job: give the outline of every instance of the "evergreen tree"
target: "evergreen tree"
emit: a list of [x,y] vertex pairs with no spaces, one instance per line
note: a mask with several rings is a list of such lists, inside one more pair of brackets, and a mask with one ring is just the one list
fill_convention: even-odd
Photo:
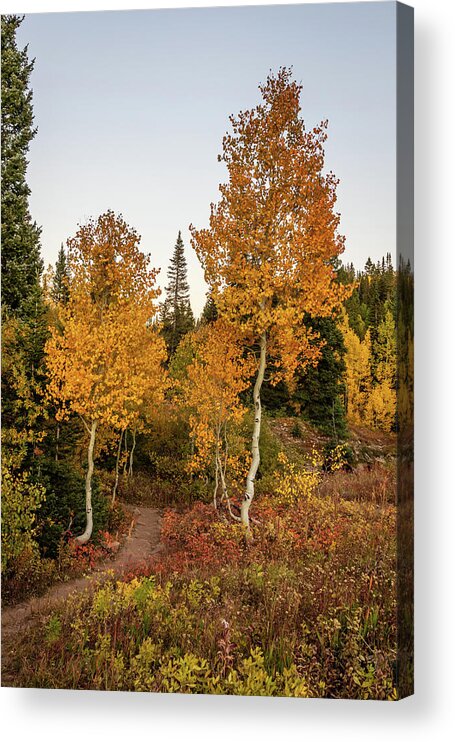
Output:
[[216,305],[214,300],[210,292],[207,295],[207,299],[202,311],[200,319],[199,324],[203,326],[212,323],[216,321],[218,317],[218,313]]
[[1,171],[2,181],[1,204],[2,219],[1,230],[2,252],[1,270],[2,282],[2,305],[21,316],[26,310],[25,304],[38,285],[43,267],[40,255],[40,228],[31,220],[28,201],[30,190],[26,182],[27,156],[30,143],[36,133],[33,123],[32,92],[29,88],[29,82],[34,63],[28,61],[27,46],[22,50],[17,49],[16,32],[24,17],[6,15],[1,17],[1,98],[2,102],[1,121]]
[[62,242],[59,252],[52,283],[51,296],[54,302],[61,304],[67,304],[69,297],[69,273],[67,260],[65,250]]
[[[23,19],[12,15],[1,17],[1,58],[2,68],[1,91],[2,104],[1,121],[1,173],[2,177],[1,214],[2,262],[1,266],[2,288],[1,314],[2,318],[2,534],[17,530],[13,539],[17,542],[16,557],[36,558],[36,545],[29,520],[22,518],[25,513],[34,519],[45,492],[36,479],[47,448],[48,410],[45,401],[46,370],[44,360],[44,345],[48,335],[48,318],[40,280],[43,268],[39,245],[40,230],[30,217],[28,201],[30,190],[26,181],[28,145],[37,132],[33,127],[32,92],[27,88],[34,62],[28,63],[27,49],[17,50],[16,32]],[[8,498],[8,485],[13,482],[13,500]],[[14,572],[13,559],[9,566]]]
[[168,284],[166,288],[166,298],[161,309],[161,321],[164,335],[170,355],[172,356],[183,336],[194,328],[194,318],[189,299],[189,287],[187,279],[187,265],[184,253],[184,244],[179,230],[178,236],[168,270]]
[[39,228],[31,220],[28,203],[30,190],[26,182],[27,158],[28,147],[36,132],[33,125],[32,92],[27,88],[34,62],[28,62],[27,47],[21,51],[17,48],[16,33],[24,18],[12,15],[1,16],[1,57],[2,67],[1,90],[2,103],[1,122],[1,160],[2,182],[1,204],[2,218],[1,230],[2,244],[2,336],[4,361],[2,379],[2,411],[3,415],[2,438],[4,445],[15,448],[25,446],[23,454],[30,454],[43,429],[44,407],[42,403],[45,373],[44,366],[44,344],[47,337],[47,317],[40,282],[43,265],[40,255]]
[[342,332],[336,320],[331,317],[312,320],[312,327],[317,330],[324,343],[318,365],[308,367],[304,373],[298,375],[297,387],[293,399],[301,405],[303,414],[311,423],[325,434],[336,440],[346,437],[346,419],[344,405],[345,390],[344,377],[346,369],[344,358],[346,350],[344,345]]

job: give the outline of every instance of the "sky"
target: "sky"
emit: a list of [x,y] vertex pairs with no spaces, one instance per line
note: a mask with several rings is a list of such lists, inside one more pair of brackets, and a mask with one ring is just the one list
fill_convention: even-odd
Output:
[[262,6],[163,10],[28,14],[18,32],[18,45],[29,44],[29,57],[36,59],[31,81],[37,135],[30,146],[28,176],[31,215],[42,228],[42,253],[45,265],[55,262],[60,244],[76,233],[77,225],[112,208],[142,235],[141,248],[152,255],[151,265],[160,268],[159,285],[165,287],[167,267],[179,229],[184,240],[193,310],[197,317],[204,305],[206,288],[198,261],[190,245],[188,226],[207,227],[211,202],[218,201],[218,184],[226,179],[225,166],[217,161],[224,133],[229,129],[229,115],[254,106],[261,100],[258,85],[281,66],[293,66],[294,77],[303,84],[302,113],[307,129],[327,118],[326,167],[339,177],[337,210],[341,213],[340,232],[346,236],[344,259],[361,269],[369,256],[375,261],[396,248],[395,197],[396,26],[394,2]]

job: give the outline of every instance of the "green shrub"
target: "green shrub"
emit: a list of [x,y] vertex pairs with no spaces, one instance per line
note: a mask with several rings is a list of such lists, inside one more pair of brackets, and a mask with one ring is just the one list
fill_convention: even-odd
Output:
[[26,554],[26,559],[39,559],[38,549],[36,538],[38,527],[38,512],[43,509],[45,501],[45,489],[41,484],[33,482],[28,473],[17,473],[9,463],[8,457],[4,454],[2,464],[2,491],[1,495],[2,503],[2,543],[1,558],[2,572],[6,574],[14,572],[14,567]]
[[[39,532],[37,538],[41,554],[46,557],[56,558],[62,536],[69,526],[72,534],[83,533],[85,526],[85,478],[68,463],[45,458],[40,461],[39,469],[33,472],[34,479],[45,491],[45,500],[39,512]],[[109,499],[100,493],[99,484],[96,475],[92,482],[93,519],[94,523],[93,537],[95,541],[99,532],[107,529],[109,517]]]

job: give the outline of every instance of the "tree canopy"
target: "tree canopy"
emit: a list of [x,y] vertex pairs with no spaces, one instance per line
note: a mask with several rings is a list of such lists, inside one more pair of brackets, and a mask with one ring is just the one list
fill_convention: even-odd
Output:
[[225,135],[220,159],[227,167],[229,180],[219,187],[220,199],[217,205],[212,204],[209,228],[198,230],[191,226],[192,243],[204,268],[206,281],[212,289],[220,314],[241,329],[248,344],[258,346],[257,378],[254,391],[255,419],[252,447],[252,465],[248,477],[242,512],[244,523],[248,527],[248,509],[254,494],[254,481],[259,464],[259,438],[261,411],[260,392],[269,356],[274,358],[272,373],[275,379],[291,380],[297,368],[317,361],[319,354],[316,332],[304,321],[305,317],[329,317],[349,293],[349,289],[335,280],[334,263],[344,248],[344,240],[338,233],[339,215],[334,211],[337,181],[333,173],[323,173],[327,121],[307,132],[300,114],[301,86],[293,80],[291,70],[283,68],[275,75],[270,75],[260,88],[262,103],[231,118],[232,132]]

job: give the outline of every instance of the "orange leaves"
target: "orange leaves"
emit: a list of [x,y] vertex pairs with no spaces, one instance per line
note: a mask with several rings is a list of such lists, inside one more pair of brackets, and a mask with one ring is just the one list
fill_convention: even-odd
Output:
[[253,360],[243,358],[239,334],[234,327],[224,320],[219,319],[214,323],[201,329],[190,338],[195,352],[194,358],[187,368],[186,378],[180,383],[184,404],[190,409],[190,434],[195,444],[195,453],[191,467],[199,470],[210,461],[216,447],[219,453],[225,445],[224,436],[226,425],[231,422],[239,422],[245,411],[239,400],[239,394],[248,387],[253,369]]
[[323,172],[327,121],[307,132],[299,115],[301,86],[292,80],[290,71],[284,68],[260,86],[263,102],[258,106],[231,118],[232,132],[224,137],[221,159],[228,166],[229,182],[220,186],[220,200],[211,210],[209,229],[198,230],[191,226],[193,246],[204,268],[206,280],[218,294],[217,303],[220,313],[254,342],[264,333],[274,336],[274,350],[279,352],[283,377],[290,378],[298,364],[315,362],[317,356],[316,341],[302,327],[304,316],[327,316],[340,306],[350,289],[335,282],[333,264],[344,248],[344,239],[337,232],[340,216],[334,212],[337,181],[333,174]]
[[116,218],[112,212],[107,212],[95,222],[91,221],[79,230],[75,237],[69,241],[71,276],[69,304],[60,308],[61,331],[59,327],[52,329],[52,335],[46,346],[49,381],[48,393],[60,406],[59,417],[74,412],[89,420],[97,419],[104,424],[116,428],[123,428],[136,422],[139,410],[147,400],[154,404],[164,395],[165,379],[162,364],[166,356],[164,341],[149,323],[157,311],[153,301],[158,294],[155,284],[156,270],[148,271],[149,259],[139,251],[139,237],[120,217]]
[[108,211],[96,220],[91,219],[84,225],[80,227],[75,237],[68,240],[68,260],[71,277],[71,290],[73,294],[78,290],[101,311],[111,305],[127,304],[138,297],[143,297],[149,303],[159,295],[159,290],[154,286],[158,270],[149,269],[150,257],[139,250],[140,237],[135,230],[128,226],[121,216],[116,217],[112,211]]

